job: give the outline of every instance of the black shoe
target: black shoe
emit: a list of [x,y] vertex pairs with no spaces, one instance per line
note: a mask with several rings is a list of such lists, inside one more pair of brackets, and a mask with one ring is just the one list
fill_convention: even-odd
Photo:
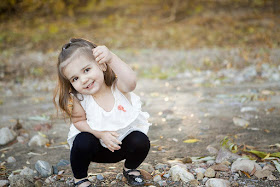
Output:
[[[126,171],[123,168],[123,173],[129,184],[129,185],[136,186],[143,186],[145,183],[140,171],[136,169],[130,169]],[[132,171],[136,171],[140,173],[141,174],[137,176],[135,175],[129,174],[130,172],[134,172]]]
[[[87,181],[91,182],[87,179],[84,179],[82,180],[75,183],[74,182],[74,186],[77,186],[85,182],[89,182]],[[90,185],[86,186],[88,187],[92,187],[91,183]]]

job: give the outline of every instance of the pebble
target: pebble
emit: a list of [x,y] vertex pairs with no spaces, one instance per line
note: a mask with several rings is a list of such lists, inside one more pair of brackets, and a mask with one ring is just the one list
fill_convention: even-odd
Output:
[[43,185],[43,181],[40,180],[36,180],[34,184],[35,186],[36,187],[42,187]]
[[171,176],[169,175],[171,174],[167,173],[163,175],[163,177],[168,178]]
[[156,170],[158,170],[162,171],[168,169],[168,165],[166,164],[158,163],[155,167]]
[[238,117],[234,117],[233,119],[233,123],[237,126],[244,127],[248,126],[250,124],[249,121],[246,120]]
[[104,178],[102,174],[97,174],[97,176],[96,176],[98,180],[103,180]]
[[197,180],[202,180],[204,176],[204,174],[199,172],[197,174]]
[[211,178],[215,177],[215,170],[211,168],[209,168],[205,171],[204,175],[209,178]]
[[46,138],[40,135],[36,135],[32,137],[28,144],[30,146],[41,146],[39,147],[45,146],[48,142],[49,144],[49,140]]
[[206,170],[207,169],[201,168],[197,168],[193,170],[197,173],[203,173],[204,174]]
[[194,178],[193,174],[184,169],[177,165],[170,167],[169,173],[171,176],[173,181],[179,181],[180,179],[184,182],[189,182],[189,181],[194,179]]
[[142,173],[140,174],[144,176],[142,177],[146,180],[149,180],[153,178],[151,174],[146,171],[142,169],[140,169],[138,170]]
[[209,166],[210,166],[216,163],[215,162],[214,160],[209,160],[205,163]]
[[35,168],[39,173],[42,177],[47,177],[51,175],[53,173],[52,168],[48,162],[40,160],[38,160],[35,165]]
[[163,180],[159,180],[161,181],[158,181],[159,186],[167,186],[167,182]]
[[[123,174],[122,173],[118,173],[116,177],[116,179],[121,181],[123,177]],[[143,176],[142,172],[141,173]]]
[[8,186],[9,182],[8,180],[0,180],[0,187]]
[[13,157],[11,156],[7,158],[7,162],[10,163],[15,163],[16,161],[17,160]]
[[233,163],[231,167],[231,171],[233,172],[244,171],[250,174],[253,170],[255,166],[257,171],[262,169],[261,166],[260,166],[255,162],[251,160],[237,160],[234,162]]
[[204,177],[202,181],[203,184],[205,184],[208,179],[208,177]]
[[218,152],[218,150],[214,147],[210,145],[209,144],[206,148],[211,155],[216,155]]
[[14,131],[11,130],[7,127],[3,127],[5,128],[1,128],[0,131],[0,145],[5,145],[15,139],[16,135]]
[[272,175],[272,171],[271,171],[267,169],[261,169],[263,170],[259,170],[254,173],[254,177],[255,176],[259,179],[267,178],[268,176]]
[[115,180],[111,182],[110,185],[116,185],[117,184],[117,180],[116,182]]
[[154,170],[153,166],[151,164],[147,163],[142,163],[139,168],[140,169],[142,169],[150,173],[152,173]]
[[224,148],[221,148],[219,151],[217,156],[216,157],[216,161],[214,162],[218,163],[222,163],[222,162],[227,160],[228,161],[232,161],[237,159],[241,157],[240,156],[231,152],[228,150]]
[[162,180],[160,175],[155,175],[153,178],[154,183],[155,182],[159,182],[158,181]]
[[36,171],[33,170],[27,167],[25,167],[20,173],[20,175],[28,175],[35,176],[36,175]]
[[[60,169],[63,167],[70,165],[70,162],[68,160],[64,160],[64,159],[61,160],[56,165]],[[60,167],[61,167],[61,168]]]
[[216,171],[229,171],[229,170],[228,166],[227,166],[223,164],[217,164],[210,167]]
[[222,179],[214,178],[210,179],[206,182],[206,187],[230,187],[230,182],[226,180]]
[[198,180],[194,179],[195,180],[192,180],[189,182],[190,186],[199,186],[200,184]]
[[34,180],[32,176],[28,175],[14,175],[10,177],[9,178],[10,182],[10,186],[21,187],[34,187],[34,183],[33,182]]

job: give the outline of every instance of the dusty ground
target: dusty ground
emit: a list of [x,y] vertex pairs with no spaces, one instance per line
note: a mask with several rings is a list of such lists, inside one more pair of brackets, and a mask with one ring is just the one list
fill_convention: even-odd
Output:
[[[139,78],[137,87],[135,91],[141,98],[143,102],[143,111],[147,111],[151,115],[150,122],[153,123],[148,134],[152,145],[150,152],[145,162],[153,164],[161,163],[171,159],[193,156],[206,156],[210,155],[206,148],[209,144],[219,149],[221,140],[226,136],[232,137],[236,143],[255,146],[257,150],[279,152],[279,149],[273,149],[268,145],[273,145],[280,142],[279,114],[280,112],[280,83],[274,81],[254,80],[241,83],[232,83],[216,85],[207,85],[193,82],[193,78],[182,77],[178,76],[177,77],[169,78],[163,80],[157,79]],[[69,160],[69,149],[65,143],[67,136],[69,124],[62,119],[57,119],[55,113],[56,111],[52,103],[52,90],[55,85],[55,81],[51,79],[39,81],[26,78],[23,84],[11,82],[1,82],[1,98],[0,113],[1,111],[0,127],[11,126],[15,125],[17,118],[29,135],[29,138],[38,133],[33,126],[48,124],[53,125],[50,129],[42,132],[52,141],[50,147],[29,147],[27,138],[25,143],[13,142],[8,145],[0,147],[2,151],[1,162],[5,161],[7,157],[14,156],[17,161],[12,164],[6,164],[9,173],[14,170],[22,169],[24,165],[33,169],[37,160],[44,160],[54,165],[61,159]],[[112,171],[117,173],[121,171],[122,163],[115,164],[92,164],[88,172],[95,173],[108,171]],[[233,124],[233,118],[238,116],[247,119],[250,123],[247,128],[239,127]],[[255,107],[257,111],[243,112],[240,111],[242,107],[249,107]],[[199,142],[188,144],[182,141],[192,138],[196,138],[200,140]],[[28,155],[31,152],[44,154],[40,156]],[[44,118],[40,120],[32,118],[40,116]],[[69,170],[65,176],[72,176]]]

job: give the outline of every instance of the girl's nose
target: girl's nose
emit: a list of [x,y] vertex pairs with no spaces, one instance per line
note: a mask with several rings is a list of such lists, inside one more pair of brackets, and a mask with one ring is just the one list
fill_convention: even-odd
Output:
[[82,84],[83,84],[87,83],[88,79],[84,76],[80,78],[82,79],[81,80]]

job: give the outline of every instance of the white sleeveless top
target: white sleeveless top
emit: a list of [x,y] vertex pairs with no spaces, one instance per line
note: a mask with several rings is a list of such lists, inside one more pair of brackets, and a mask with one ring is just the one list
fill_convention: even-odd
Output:
[[[90,95],[84,95],[80,94],[79,96],[83,100],[79,102],[84,109],[86,114],[87,122],[92,129],[98,131],[116,131],[119,135],[118,140],[121,141],[131,132],[137,130],[147,134],[149,127],[152,123],[148,123],[149,113],[141,111],[141,104],[140,97],[130,91],[131,104],[129,101],[122,93],[117,87],[114,83],[111,87],[111,90],[115,100],[115,102],[112,110],[108,112],[106,111],[95,102],[94,98]],[[77,134],[81,133],[72,123],[71,125],[67,140],[71,150],[73,142]],[[100,140],[102,146],[106,147],[104,143]]]

